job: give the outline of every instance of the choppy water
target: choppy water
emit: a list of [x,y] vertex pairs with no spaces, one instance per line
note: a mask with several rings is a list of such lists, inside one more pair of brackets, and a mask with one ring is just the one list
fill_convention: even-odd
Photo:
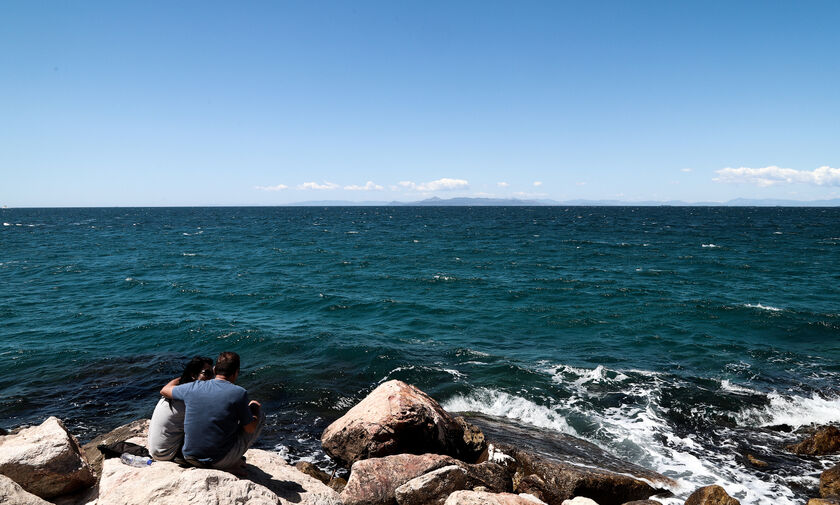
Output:
[[[271,414],[260,446],[329,466],[317,440],[323,428],[385,379],[397,378],[416,384],[452,410],[475,411],[572,434],[681,480],[680,498],[703,483],[720,483],[744,503],[803,503],[815,490],[819,471],[838,458],[808,459],[785,454],[781,446],[800,437],[772,426],[840,422],[840,208],[494,208],[358,208],[2,209],[0,222],[0,425],[7,428],[57,414],[82,439],[152,412],[157,391],[193,355],[235,350],[244,358],[241,383]],[[747,451],[771,464],[763,471],[743,463]]]

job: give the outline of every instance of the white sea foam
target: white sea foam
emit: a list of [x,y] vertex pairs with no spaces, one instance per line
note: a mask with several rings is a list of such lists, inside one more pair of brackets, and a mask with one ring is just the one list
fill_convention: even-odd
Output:
[[743,410],[735,417],[739,424],[746,426],[761,426],[788,425],[796,428],[813,424],[827,424],[840,422],[840,397],[830,398],[824,398],[815,394],[810,397],[784,395],[775,392],[768,394],[769,405],[762,408],[752,408]]
[[442,403],[445,410],[453,412],[477,412],[498,417],[508,418],[538,427],[545,428],[573,435],[577,434],[573,428],[567,423],[563,415],[554,409],[539,405],[525,398],[489,388],[481,388],[467,395],[457,395]]
[[182,256],[187,256],[189,257],[196,256],[196,253],[182,253]]
[[5,223],[4,221],[3,226],[11,226],[11,224],[6,222]]
[[738,394],[758,394],[758,391],[745,387],[740,385],[734,384],[728,379],[723,379],[721,382],[721,389],[727,392]]
[[707,244],[702,244],[701,246],[704,248],[720,248],[721,246],[711,243]]
[[744,304],[744,307],[753,308],[775,312],[779,312],[783,310],[783,309],[771,306],[766,306],[759,303],[757,304]]

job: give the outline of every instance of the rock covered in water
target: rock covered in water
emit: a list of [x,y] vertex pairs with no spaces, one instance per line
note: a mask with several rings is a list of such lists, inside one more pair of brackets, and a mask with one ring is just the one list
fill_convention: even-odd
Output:
[[339,495],[320,481],[299,471],[285,462],[279,455],[262,450],[252,449],[246,453],[247,462],[245,478],[239,478],[228,472],[215,469],[183,468],[172,462],[156,462],[147,467],[137,468],[124,465],[116,458],[104,460],[97,505],[215,505],[231,503],[247,503],[251,505],[342,505]]
[[68,433],[62,422],[54,417],[50,417],[40,425],[23,429],[14,434],[6,435],[0,438],[0,473],[12,479],[28,492],[43,498],[51,498],[93,485],[95,481],[93,473],[76,439]]
[[840,465],[837,465],[825,471],[820,475],[819,486],[820,494],[822,498],[840,498]]
[[420,454],[427,453],[446,454],[468,462],[474,462],[487,446],[480,430],[462,419],[451,416],[433,399],[415,387],[397,380],[392,380],[382,384],[340,418],[327,427],[321,438],[323,448],[333,459],[347,466],[360,460],[404,453]]
[[445,466],[454,465],[457,461],[448,456],[436,454],[399,454],[378,458],[374,458],[357,461],[352,465],[350,477],[344,489],[341,493],[341,498],[345,505],[396,505],[396,489],[411,480],[429,472]]
[[311,462],[301,461],[294,465],[298,470],[317,479],[339,493],[341,492],[346,484],[346,480],[339,477],[334,477],[319,468]]
[[[664,491],[653,487],[647,482],[627,474],[591,467],[586,467],[549,459],[505,444],[497,444],[496,448],[515,459],[514,491],[525,491],[521,483],[526,482],[548,505],[562,505],[563,501],[578,497],[588,497],[603,505],[621,505],[628,501],[644,499]],[[530,478],[533,474],[540,479]]]
[[684,505],[741,505],[738,500],[729,496],[722,486],[710,485],[698,489],[692,493],[686,501]]
[[459,462],[454,465],[445,466],[417,477],[398,487],[395,491],[395,497],[398,505],[423,505],[442,504],[452,492],[460,490],[472,490],[479,489],[495,493],[510,491],[511,487],[510,477],[506,469],[495,463],[485,462],[475,465],[470,465]]
[[840,452],[840,428],[833,426],[824,426],[811,436],[797,444],[787,446],[787,449],[794,453],[802,455],[823,455],[832,454]]
[[474,491],[465,490],[461,491],[456,491],[449,495],[443,505],[536,505],[547,505],[533,496],[523,495],[518,495],[510,493],[491,493],[484,491]]
[[19,505],[51,505],[47,501],[26,491],[17,483],[8,477],[0,474],[0,504]]

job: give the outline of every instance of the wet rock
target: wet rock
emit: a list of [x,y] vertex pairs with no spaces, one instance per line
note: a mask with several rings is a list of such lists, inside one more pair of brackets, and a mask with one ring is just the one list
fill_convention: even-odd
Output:
[[836,499],[830,498],[826,499],[824,498],[813,498],[808,501],[807,505],[840,505],[840,499]]
[[[515,459],[516,473],[514,479],[515,489],[520,490],[523,482],[532,474],[538,476],[546,486],[539,490],[547,503],[551,505],[562,505],[562,502],[579,496],[591,498],[602,505],[621,505],[628,501],[644,499],[664,491],[653,487],[647,482],[629,475],[592,467],[585,467],[550,459],[503,444],[495,444],[498,449]],[[527,482],[536,485],[539,481],[533,479]]]
[[461,491],[456,491],[449,495],[443,505],[534,505],[545,504],[536,498],[526,495],[519,495],[508,493],[491,493],[483,491],[474,491],[465,490]]
[[713,485],[700,488],[693,492],[686,501],[684,505],[741,505],[737,499],[730,497],[722,487],[716,485]]
[[339,477],[334,477],[329,480],[328,486],[334,490],[338,493],[341,493],[346,486],[347,480],[343,478]]
[[172,462],[156,462],[147,467],[137,468],[124,465],[116,458],[106,459],[103,464],[99,496],[96,505],[215,505],[231,503],[247,503],[251,505],[342,505],[337,493],[316,479],[299,471],[285,462],[279,455],[261,450],[251,449],[246,453],[247,463],[244,477],[240,478],[222,470],[191,468],[183,468]]
[[827,470],[826,470],[821,474],[819,487],[821,498],[840,498],[840,465],[837,465]]
[[409,481],[426,473],[445,466],[453,465],[457,462],[452,457],[436,454],[425,454],[421,455],[407,454],[399,454],[380,458],[374,458],[357,461],[352,465],[350,477],[344,489],[341,493],[341,497],[345,505],[392,505],[397,504],[395,495],[396,489]]
[[310,462],[300,461],[294,465],[295,468],[303,473],[315,478],[325,484],[330,484],[331,476]]
[[398,505],[409,505],[442,504],[451,493],[458,490],[474,490],[479,489],[483,491],[498,492],[511,491],[511,484],[507,471],[499,465],[491,462],[486,462],[476,465],[470,465],[459,463],[443,467],[424,474],[409,481],[399,487],[395,491],[395,497]]
[[393,379],[382,384],[340,418],[327,427],[321,438],[323,448],[333,459],[346,466],[360,460],[404,453],[416,454],[431,453],[446,454],[470,463],[475,462],[485,449],[486,444],[480,429],[447,413],[436,401],[415,387]]
[[[114,443],[126,441],[133,438],[143,438],[147,437],[149,423],[149,419],[140,419],[119,427],[103,435],[98,436],[82,446],[82,448],[95,476],[100,474],[104,457],[97,447],[102,444],[109,445]],[[145,445],[145,443],[141,443],[137,445]]]
[[[519,474],[517,478],[514,479],[514,492],[518,494],[528,494],[536,497],[542,501],[547,502],[549,501],[549,496],[553,496],[550,490],[548,490],[545,481],[537,475],[533,474],[525,476]],[[558,498],[555,498],[555,503]]]
[[758,458],[753,455],[748,453],[746,457],[747,462],[752,466],[758,468],[766,468],[768,465],[768,463]]
[[26,428],[14,434],[3,436],[0,440],[0,474],[4,475],[16,482],[26,491],[42,498],[50,498],[69,493],[95,484],[93,473],[76,439],[68,433],[62,422],[54,417],[50,417],[39,426]]
[[817,430],[815,434],[797,444],[787,446],[788,450],[796,454],[803,455],[821,455],[832,454],[840,452],[840,429],[835,426],[825,426]]
[[534,454],[549,460],[581,466],[600,468],[612,472],[632,475],[638,479],[647,481],[656,489],[675,489],[679,486],[675,481],[659,473],[621,459],[589,442],[567,434],[535,427],[513,424],[508,420],[491,416],[471,414],[467,420],[481,428],[490,443],[487,448],[493,447],[493,457],[501,463],[505,456],[499,449],[506,447],[514,447],[522,451]]
[[655,500],[633,500],[635,501],[627,502],[622,505],[662,505],[661,503]]
[[11,479],[3,475],[0,475],[0,504],[19,505],[51,505],[47,501],[24,490],[21,486]]

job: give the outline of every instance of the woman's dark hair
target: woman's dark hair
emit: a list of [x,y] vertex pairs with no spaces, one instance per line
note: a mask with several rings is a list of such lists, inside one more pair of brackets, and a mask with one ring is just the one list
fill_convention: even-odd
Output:
[[195,381],[194,377],[198,376],[204,368],[208,365],[212,367],[213,363],[212,359],[205,357],[197,356],[192,358],[183,371],[179,384],[184,384]]

